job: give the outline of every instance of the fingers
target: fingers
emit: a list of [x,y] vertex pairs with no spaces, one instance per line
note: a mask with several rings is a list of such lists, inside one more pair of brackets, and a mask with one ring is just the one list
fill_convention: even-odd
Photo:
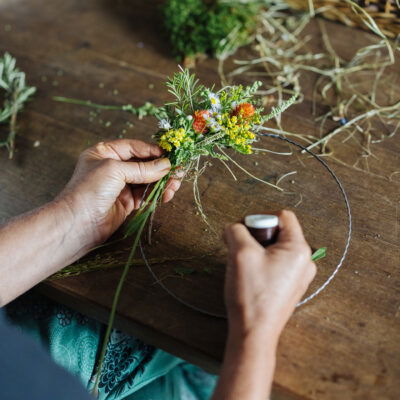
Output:
[[168,158],[162,158],[151,161],[143,162],[118,162],[118,167],[119,171],[123,174],[123,178],[126,183],[135,184],[140,184],[156,182],[166,175],[170,170],[171,166],[170,162]]
[[287,210],[280,211],[278,214],[280,226],[280,230],[278,240],[280,242],[305,242],[305,240],[301,226],[295,214],[291,211]]
[[176,169],[174,172],[173,177],[168,182],[165,189],[163,197],[163,202],[166,203],[170,201],[174,196],[175,194],[179,189],[181,185],[182,180],[185,175],[185,171],[184,171],[180,169]]
[[125,216],[127,216],[134,210],[135,204],[133,195],[130,187],[129,186],[125,186],[118,197],[119,200],[124,209],[126,214]]
[[226,241],[229,252],[236,251],[241,248],[250,246],[253,247],[256,245],[260,246],[255,239],[251,235],[247,228],[243,224],[235,223],[236,224],[229,225],[225,228],[225,232],[224,237],[225,241]]
[[174,196],[175,194],[179,189],[181,185],[181,180],[177,179],[170,179],[168,183],[164,192],[163,198],[163,202],[166,203],[170,201]]
[[160,157],[162,154],[162,150],[159,146],[134,139],[119,139],[107,142],[100,142],[93,147],[87,150],[87,154],[88,154],[96,158],[110,158],[110,159],[126,161],[135,158],[151,158]]

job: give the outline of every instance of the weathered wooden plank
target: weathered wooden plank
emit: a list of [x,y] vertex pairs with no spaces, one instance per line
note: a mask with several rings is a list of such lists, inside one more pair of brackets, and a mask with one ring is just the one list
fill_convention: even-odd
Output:
[[[165,77],[175,71],[177,62],[169,56],[166,40],[160,31],[156,2],[114,3],[106,1],[27,1],[5,0],[0,5],[0,51],[7,50],[17,57],[30,82],[40,90],[21,118],[16,158],[10,162],[4,152],[0,153],[0,219],[6,219],[52,199],[68,180],[78,154],[90,144],[122,134],[149,140],[154,128],[154,119],[140,121],[123,113],[104,113],[90,122],[89,109],[52,102],[52,96],[59,95],[88,99],[107,104],[142,103],[149,100],[161,105],[168,97],[162,85]],[[371,175],[331,162],[349,194],[354,214],[354,235],[349,257],[343,269],[327,290],[317,299],[295,313],[281,339],[275,383],[277,399],[362,399],[375,398],[394,399],[398,397],[397,383],[400,376],[399,281],[399,175],[388,176],[399,168],[400,141],[396,136],[374,147],[377,160],[370,159]],[[176,264],[171,262],[153,267],[157,274],[178,294],[195,305],[219,312],[223,311],[222,290],[225,252],[219,235],[224,223],[238,219],[248,212],[289,207],[298,211],[308,239],[313,247],[328,245],[328,258],[319,263],[319,271],[313,289],[329,275],[343,248],[345,215],[339,194],[326,172],[314,161],[301,155],[304,166],[294,157],[266,155],[238,158],[250,171],[270,180],[295,169],[297,173],[282,183],[283,187],[295,195],[283,195],[248,178],[238,171],[239,183],[235,183],[222,165],[216,163],[202,176],[200,184],[205,208],[217,233],[203,232],[206,227],[196,215],[189,182],[185,184],[173,203],[161,208],[155,219],[153,245],[145,249],[148,256],[191,256],[196,258],[189,264],[198,272],[186,279],[170,277]],[[145,267],[139,266],[131,269],[121,301],[116,325],[184,358],[215,371],[222,356],[226,331],[226,322],[196,313],[178,303],[155,285]],[[105,322],[120,271],[114,270],[87,274],[43,285],[40,290]],[[306,133],[318,133],[318,127],[311,114],[311,91],[315,81],[311,75],[305,82],[306,100],[285,114],[283,122],[287,130]],[[333,44],[343,57],[349,58],[358,47],[367,43],[371,36],[333,23],[326,23]],[[351,165],[359,154],[359,147],[349,142],[340,145],[336,142],[337,156]],[[206,60],[196,70],[203,81],[210,84],[218,80],[215,61]],[[276,150],[288,147],[267,138],[262,144]],[[211,276],[202,270],[205,266],[212,268]],[[133,129],[126,126],[126,120],[134,123]],[[103,126],[106,121],[113,122],[109,128]],[[129,244],[123,243],[117,246],[124,249]],[[318,32],[315,25],[309,33]],[[38,139],[40,147],[32,147]],[[101,254],[112,251],[106,247]],[[302,202],[295,208],[302,194]]]

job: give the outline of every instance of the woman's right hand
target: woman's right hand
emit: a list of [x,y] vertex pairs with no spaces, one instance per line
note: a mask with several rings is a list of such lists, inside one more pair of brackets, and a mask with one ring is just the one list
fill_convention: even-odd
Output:
[[228,314],[230,328],[241,335],[246,335],[255,331],[267,330],[278,338],[286,323],[317,272],[315,265],[311,260],[311,250],[305,239],[300,225],[294,213],[290,211],[283,211],[279,213],[280,231],[277,243],[266,248],[262,247],[250,234],[246,227],[241,224],[234,224],[227,227],[225,231],[225,238],[229,252],[225,286],[225,298]]

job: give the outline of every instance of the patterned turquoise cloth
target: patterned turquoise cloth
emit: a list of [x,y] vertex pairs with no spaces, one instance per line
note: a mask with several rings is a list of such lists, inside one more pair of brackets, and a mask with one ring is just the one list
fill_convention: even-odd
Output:
[[[205,400],[210,398],[215,386],[217,377],[207,373],[201,369],[163,351],[146,344],[140,340],[114,329],[109,341],[99,385],[99,400]],[[105,330],[105,326],[94,320],[65,306],[56,303],[38,294],[28,293],[7,306],[7,313],[10,319],[24,331],[46,346],[55,361],[80,379],[88,390],[94,386],[94,373],[101,340]]]

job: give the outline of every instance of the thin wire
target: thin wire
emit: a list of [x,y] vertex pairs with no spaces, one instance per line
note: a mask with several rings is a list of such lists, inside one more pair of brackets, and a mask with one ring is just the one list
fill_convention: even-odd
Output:
[[334,172],[325,161],[320,157],[304,146],[292,140],[282,136],[276,134],[268,133],[257,133],[261,136],[276,138],[289,143],[298,147],[312,156],[323,165],[335,181],[339,188],[343,198],[346,207],[347,217],[348,219],[347,236],[343,253],[335,269],[332,273],[321,286],[317,289],[310,295],[298,303],[296,307],[303,305],[311,300],[321,293],[330,283],[336,275],[342,266],[345,259],[346,259],[350,244],[352,235],[352,216],[350,204],[347,194],[341,182]]
[[141,241],[139,241],[139,246],[143,259],[148,270],[157,283],[159,284],[164,291],[180,303],[191,309],[206,315],[218,318],[227,319],[226,315],[222,314],[214,313],[196,306],[184,300],[177,295],[173,292],[161,281],[159,279],[153,270],[148,262],[146,257],[144,251]]
[[[349,199],[341,182],[334,172],[323,159],[304,146],[292,140],[277,134],[267,133],[258,133],[258,135],[268,137],[279,139],[295,146],[296,146],[312,156],[325,167],[338,186],[343,198],[346,208],[348,221],[347,236],[344,251],[335,269],[330,276],[326,279],[324,283],[310,295],[298,303],[295,307],[300,307],[320,294],[330,283],[339,271],[342,266],[345,259],[346,259],[352,236],[352,214]],[[177,295],[172,291],[161,281],[159,279],[151,267],[146,257],[141,241],[139,241],[139,246],[143,259],[148,270],[157,283],[160,285],[163,290],[177,301],[187,307],[193,310],[209,316],[226,319],[228,317],[224,314],[220,314],[212,312],[196,306],[188,302]]]

